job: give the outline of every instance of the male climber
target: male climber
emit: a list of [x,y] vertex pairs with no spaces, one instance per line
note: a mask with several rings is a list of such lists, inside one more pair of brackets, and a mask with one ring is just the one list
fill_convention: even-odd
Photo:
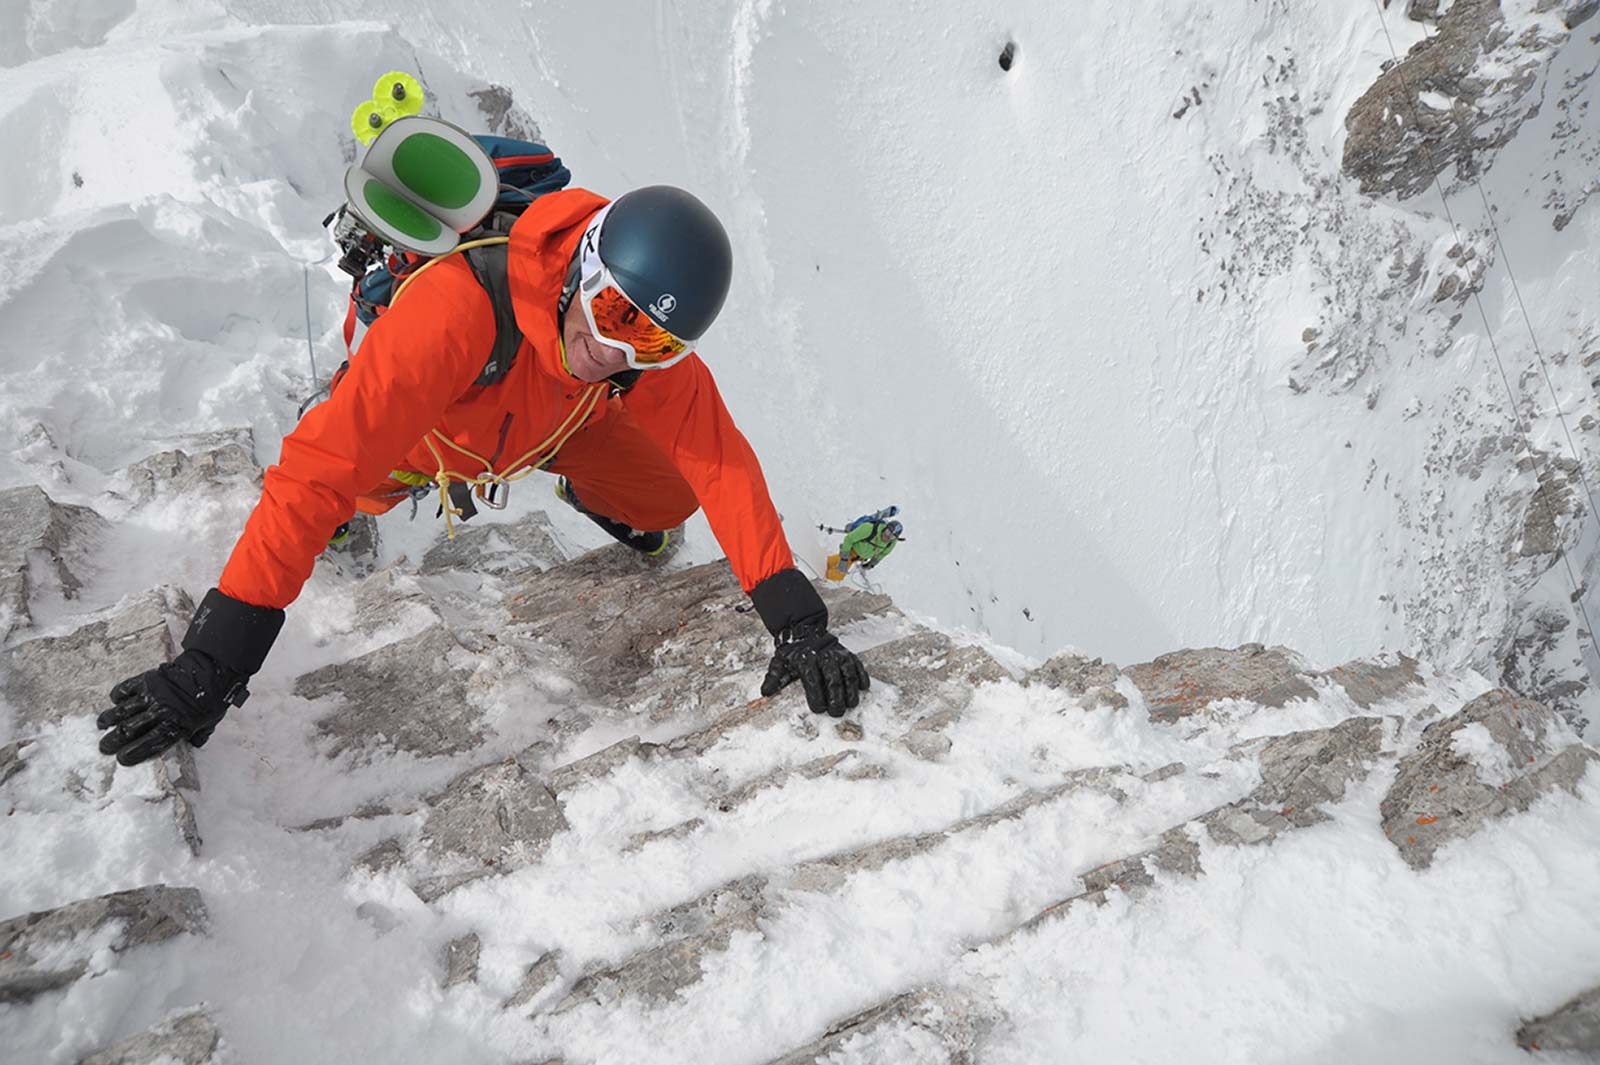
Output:
[[870,683],[865,667],[828,630],[828,612],[812,585],[796,568],[756,456],[725,408],[709,370],[692,349],[722,308],[731,281],[731,244],[713,212],[683,189],[652,185],[610,202],[582,188],[549,193],[532,203],[511,228],[506,253],[511,309],[524,340],[508,372],[494,384],[476,384],[497,335],[496,306],[462,255],[448,256],[421,273],[372,327],[326,402],[312,409],[284,440],[280,460],[265,473],[263,493],[216,585],[200,603],[175,660],[115,685],[111,708],[99,715],[100,750],[127,766],[149,759],[181,740],[202,746],[230,707],[239,707],[330,534],[358,510],[382,512],[434,478],[502,476],[537,467],[561,476],[560,495],[622,542],[647,554],[663,548],[666,534],[700,507],[776,646],[760,692],[769,696],[799,678],[812,711],[841,717]]

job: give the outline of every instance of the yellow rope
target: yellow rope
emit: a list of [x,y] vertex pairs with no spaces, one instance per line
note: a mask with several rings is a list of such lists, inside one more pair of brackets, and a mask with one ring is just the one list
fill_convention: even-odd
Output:
[[[546,440],[503,467],[504,473],[495,473],[491,462],[448,438],[435,428],[424,440],[438,464],[438,471],[431,479],[423,474],[412,474],[424,483],[430,480],[438,486],[442,511],[446,519],[447,538],[454,539],[454,518],[464,512],[453,506],[449,497],[450,481],[459,481],[473,486],[480,498],[484,498],[483,487],[493,484],[508,484],[533,472],[552,459],[561,446],[582,426],[608,388],[605,382],[590,384],[578,404]],[[509,237],[492,237],[460,244],[450,252],[430,260],[413,271],[397,289],[390,301],[391,307],[415,279],[428,269],[451,256],[478,247],[509,243]],[[486,473],[470,476],[448,469],[442,452],[430,437],[434,437],[456,451],[484,466]],[[410,478],[398,476],[403,470],[391,474],[403,482],[410,483]],[[538,461],[529,461],[538,456]]]
[[456,255],[478,247],[509,243],[509,237],[502,236],[482,239],[460,244],[450,252],[432,259],[424,263],[406,277],[391,297],[390,306],[392,306],[415,279],[431,267]]

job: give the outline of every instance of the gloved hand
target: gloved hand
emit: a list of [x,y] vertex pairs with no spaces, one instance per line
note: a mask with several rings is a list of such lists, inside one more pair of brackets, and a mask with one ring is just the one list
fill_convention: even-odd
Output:
[[776,649],[761,688],[761,696],[772,696],[797,679],[801,680],[812,713],[842,717],[847,709],[858,706],[860,691],[870,687],[870,677],[858,657],[846,648],[823,625],[802,622],[785,629],[776,636]]
[[284,622],[283,610],[250,605],[212,588],[203,599],[183,639],[183,650],[173,661],[118,683],[109,694],[115,705],[98,715],[97,727],[108,730],[99,743],[99,750],[130,767],[157,755],[182,739],[201,747],[230,708],[242,705],[248,696],[245,682],[259,670]]
[[116,705],[98,715],[97,727],[110,730],[100,739],[99,748],[103,754],[114,755],[121,764],[131,766],[158,755],[183,738],[198,748],[205,743],[230,706],[241,706],[247,698],[246,677],[221,665],[202,651],[185,650],[173,661],[145,673],[126,678],[112,689],[110,696]]

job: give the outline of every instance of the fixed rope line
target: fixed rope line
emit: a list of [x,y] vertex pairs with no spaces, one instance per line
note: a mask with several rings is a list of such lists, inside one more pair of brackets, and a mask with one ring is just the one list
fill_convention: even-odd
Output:
[[[1497,226],[1492,206],[1478,179],[1475,175],[1472,180],[1484,204],[1496,248],[1506,267],[1515,297],[1532,341],[1535,355],[1552,396],[1555,414],[1563,429],[1576,464],[1580,482],[1589,501],[1591,516],[1600,516],[1583,470],[1582,459],[1569,429],[1556,392]],[[1531,436],[1531,427],[1524,421],[1496,342],[1479,287],[1474,286],[1472,295],[1484,325],[1485,333],[1505,388],[1512,415],[1525,446],[1531,452],[1535,451]],[[1563,546],[1558,550],[1572,588],[1572,599],[1582,620],[1597,660],[1600,661],[1600,642],[1590,621],[1567,549]],[[1433,180],[1457,245],[1461,244],[1460,231],[1441,181],[1437,157],[1423,142]],[[1383,0],[1372,0],[1396,70],[1402,69],[1401,61],[1384,17]],[[1412,94],[1405,93],[1414,127],[1422,129]]]
[[309,266],[302,262],[306,327],[306,335],[311,371],[311,382],[314,390],[318,384],[318,376],[312,339],[312,322],[310,300],[310,289]]

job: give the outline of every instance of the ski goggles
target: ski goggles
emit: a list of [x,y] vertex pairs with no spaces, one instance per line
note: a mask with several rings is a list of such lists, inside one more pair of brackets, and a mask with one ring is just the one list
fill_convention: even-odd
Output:
[[[600,258],[598,248],[600,229],[610,209],[609,205],[598,213],[586,231],[580,244],[578,300],[581,304],[591,333],[598,342],[624,353],[628,367],[636,370],[659,369],[673,365],[692,353],[691,346],[662,327],[629,299],[611,271]],[[663,294],[658,300],[669,313],[675,302],[671,294]]]

